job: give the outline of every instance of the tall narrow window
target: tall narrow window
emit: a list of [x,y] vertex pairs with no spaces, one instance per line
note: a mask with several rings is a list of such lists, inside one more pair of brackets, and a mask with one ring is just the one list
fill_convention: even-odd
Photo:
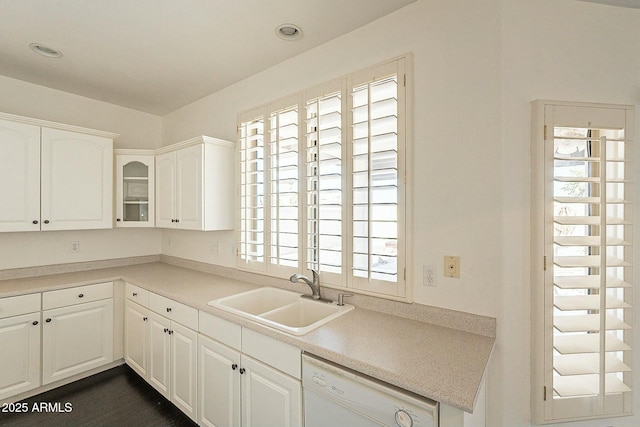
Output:
[[240,234],[238,255],[243,265],[248,268],[264,270],[265,252],[265,163],[264,130],[264,117],[257,117],[240,123],[239,132],[240,172],[240,225],[239,230]]
[[298,268],[299,264],[299,202],[298,198],[299,190],[299,160],[298,115],[297,105],[272,113],[270,117],[269,159],[270,214],[270,256],[271,264],[289,267]]
[[307,210],[307,240],[306,267],[324,272],[342,274],[343,233],[342,220],[343,197],[342,124],[342,97],[340,91],[307,101],[306,107],[306,166],[307,188],[306,202]]
[[535,151],[543,163],[534,165],[536,169],[542,166],[545,173],[538,174],[545,181],[543,200],[533,201],[544,205],[544,242],[538,242],[547,263],[544,277],[534,274],[534,285],[544,288],[544,349],[544,420],[576,419],[607,416],[630,412],[631,396],[631,355],[632,211],[631,141],[628,135],[632,128],[632,110],[619,107],[564,105],[545,105],[543,141],[533,141],[544,146]]
[[352,94],[353,102],[352,114],[353,118],[352,162],[353,178],[353,276],[392,282],[397,282],[398,268],[397,258],[398,236],[398,164],[397,115],[397,75],[353,88]]

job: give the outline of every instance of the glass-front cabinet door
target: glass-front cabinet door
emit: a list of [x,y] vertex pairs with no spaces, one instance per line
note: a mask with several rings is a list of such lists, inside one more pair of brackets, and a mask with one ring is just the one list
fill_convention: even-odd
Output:
[[116,207],[116,227],[151,227],[155,226],[154,199],[154,167],[155,163],[153,154],[126,154],[127,150],[118,150],[116,157],[117,196]]

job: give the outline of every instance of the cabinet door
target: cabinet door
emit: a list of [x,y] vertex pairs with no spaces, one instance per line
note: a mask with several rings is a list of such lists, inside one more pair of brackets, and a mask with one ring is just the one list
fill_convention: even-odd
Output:
[[172,322],[170,331],[171,339],[171,401],[188,416],[195,421],[197,421],[197,355],[198,351],[197,342],[197,332],[183,326],[175,322]]
[[294,427],[302,425],[302,393],[300,381],[280,372],[249,357],[242,356],[242,368],[246,369],[242,377],[242,427]]
[[112,228],[113,144],[111,139],[55,129],[42,128],[42,176],[41,213],[43,230],[60,230]]
[[40,127],[36,126],[0,120],[0,180],[1,184],[0,189],[0,231],[35,231],[40,229]]
[[43,311],[43,385],[104,365],[113,361],[113,299],[98,301]]
[[0,319],[0,400],[35,388],[40,385],[40,355],[41,351],[40,344],[41,328],[40,323],[40,312]]
[[149,319],[148,310],[128,300],[125,307],[125,341],[124,345],[125,359],[126,363],[143,378],[147,378],[148,373],[147,369],[148,363],[148,331]]
[[170,327],[170,321],[167,319],[152,312],[149,312],[148,320],[149,324],[148,339],[149,362],[148,367],[148,382],[166,398],[170,400],[170,374],[171,341],[169,333]]
[[118,154],[116,158],[116,227],[153,227],[155,223],[155,159],[153,155],[136,155]]
[[176,218],[175,208],[176,198],[176,161],[175,152],[171,152],[156,156],[156,223],[158,227],[169,228],[175,228],[176,224],[175,222]]
[[177,199],[176,206],[177,212],[178,228],[194,230],[203,230],[203,172],[202,168],[203,160],[203,144],[198,145],[186,148],[176,151],[176,173]]
[[240,403],[241,399],[240,388],[240,353],[218,342],[199,334],[198,374],[199,380],[198,392],[199,404],[199,425],[213,427],[229,427],[240,426]]

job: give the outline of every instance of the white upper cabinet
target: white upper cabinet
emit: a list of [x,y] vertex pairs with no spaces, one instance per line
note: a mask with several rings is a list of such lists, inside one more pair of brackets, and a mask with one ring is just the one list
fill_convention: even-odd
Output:
[[116,227],[153,227],[155,223],[155,157],[152,151],[146,153],[142,150],[116,150]]
[[113,139],[118,135],[0,113],[0,177],[5,184],[0,190],[0,231],[70,230],[112,228],[113,190]]
[[234,143],[204,136],[193,139],[158,150],[156,161],[156,226],[164,228],[176,228],[192,230],[227,230],[233,228],[233,191]]
[[111,139],[56,129],[42,128],[42,164],[41,203],[42,229],[51,230],[96,229],[112,227],[112,197],[113,143]]
[[3,184],[0,189],[0,231],[36,231],[40,229],[40,127],[22,123],[0,120],[0,180]]

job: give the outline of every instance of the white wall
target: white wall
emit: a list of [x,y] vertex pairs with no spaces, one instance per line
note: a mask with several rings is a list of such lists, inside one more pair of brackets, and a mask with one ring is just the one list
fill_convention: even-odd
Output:
[[[421,276],[422,264],[435,265],[441,271],[444,254],[461,256],[463,278],[456,280],[439,277],[440,286],[436,288],[416,287],[416,301],[494,316],[498,308],[497,302],[487,290],[496,287],[495,272],[500,271],[499,244],[495,237],[500,231],[500,200],[498,191],[487,191],[500,186],[500,171],[494,166],[499,163],[500,145],[496,134],[500,121],[500,49],[499,4],[491,0],[470,3],[466,1],[419,2],[363,28],[319,47],[191,104],[164,117],[163,141],[168,144],[200,134],[235,140],[237,113],[294,92],[408,52],[414,52],[415,106],[415,203],[415,241],[414,273]],[[220,241],[220,262],[235,266],[235,258],[229,256],[235,244],[235,234],[226,232],[185,234],[183,244],[178,233],[173,233],[171,248],[166,233],[163,239],[163,253],[203,260],[208,256],[199,251],[213,241]],[[478,250],[477,241],[483,242],[484,250]]]
[[[18,80],[0,76],[0,111],[7,113],[112,132],[121,134],[114,142],[114,148],[155,148],[160,146],[162,126],[161,117],[32,84]],[[15,268],[156,254],[161,252],[161,231],[156,229],[131,231],[115,230],[96,230],[92,231],[54,232],[0,233],[0,269]],[[78,241],[80,245],[80,253],[70,253],[69,241]]]
[[152,149],[161,146],[162,117],[157,116],[72,94],[48,88],[11,78],[0,76],[0,112],[13,114],[121,134],[114,142],[114,148],[139,148]]
[[[497,317],[498,337],[488,376],[488,427],[530,427],[529,398],[530,307],[529,254],[529,182],[530,102],[535,99],[547,99],[638,104],[640,11],[568,0],[422,0],[373,23],[200,100],[164,117],[163,145],[201,134],[235,140],[236,113],[409,51],[414,53],[415,106],[414,237],[413,274],[419,279],[423,263],[439,268],[438,288],[425,288],[415,283],[415,300],[421,303]],[[183,233],[174,231],[163,234],[163,253],[233,266],[234,233]],[[640,426],[640,413],[632,417],[563,424],[570,427]],[[462,268],[461,279],[446,279],[441,276],[443,255],[460,255]],[[635,377],[635,407],[640,408],[639,375]],[[220,255],[206,253],[212,243],[220,243]],[[640,366],[640,351],[635,352],[635,366]]]

